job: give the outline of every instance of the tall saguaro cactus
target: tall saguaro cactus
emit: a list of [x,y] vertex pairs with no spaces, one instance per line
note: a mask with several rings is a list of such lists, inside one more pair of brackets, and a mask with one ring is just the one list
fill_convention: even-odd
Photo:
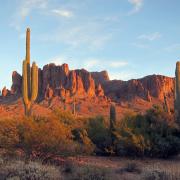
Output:
[[164,100],[163,107],[165,112],[169,114],[171,114],[170,108],[169,105],[167,98],[167,96],[164,92]]
[[180,124],[180,62],[177,62],[176,64],[175,79],[175,101],[174,105],[175,113],[175,118],[177,123]]
[[110,130],[113,131],[115,130],[116,118],[116,108],[114,104],[111,104],[110,109]]
[[31,29],[27,28],[26,35],[26,56],[24,61],[23,62],[23,87],[22,85],[23,98],[25,110],[25,114],[26,116],[30,116],[31,114],[31,109],[33,104],[37,97],[38,93],[38,68],[35,62],[34,61],[31,68],[30,63],[30,30]]
[[114,104],[111,104],[110,109],[110,132],[111,138],[112,146],[114,146],[114,143],[117,137],[116,132],[116,108]]

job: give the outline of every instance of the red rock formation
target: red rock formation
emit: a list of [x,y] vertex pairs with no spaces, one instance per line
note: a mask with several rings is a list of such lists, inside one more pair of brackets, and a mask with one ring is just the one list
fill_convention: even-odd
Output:
[[[69,70],[68,64],[64,64],[61,66],[57,66],[54,64],[49,64],[44,66],[42,70],[39,68],[39,99],[44,99],[48,97],[57,96],[64,98],[74,96],[79,97],[83,97],[106,96],[112,100],[120,102],[123,101],[130,101],[138,98],[148,102],[151,102],[153,98],[154,98],[163,102],[164,100],[164,93],[166,94],[168,99],[172,99],[174,95],[174,79],[168,77],[157,75],[146,76],[146,77],[139,79],[126,81],[116,80],[110,81],[108,75],[106,71],[98,72],[93,72],[91,73],[83,69],[79,70]],[[21,93],[22,78],[17,72],[13,72],[13,77],[12,75],[13,83],[11,93],[13,94],[17,94]]]
[[96,91],[96,95],[99,97],[103,97],[104,95],[104,90],[102,88],[101,84],[98,84]]
[[51,99],[53,96],[53,92],[54,94],[53,90],[49,87],[49,83],[48,85],[45,92],[45,99]]
[[168,95],[169,97],[173,98],[174,94],[174,79],[172,78],[159,75],[150,75],[152,76],[147,76],[143,78],[135,80],[123,81],[113,80],[115,81],[107,81],[102,84],[105,91],[105,94],[115,100],[121,101],[121,100],[125,101],[129,101],[137,97],[150,102],[152,98],[152,97],[157,99],[161,101],[163,101],[164,97],[164,93]]
[[111,80],[109,78],[108,72],[106,71],[103,71],[99,72],[91,72],[91,74],[97,85],[100,83],[102,83],[106,81],[107,81]]
[[22,82],[22,78],[20,74],[18,74],[15,70],[12,74],[12,84],[13,82],[11,89],[11,93],[14,94],[20,94],[21,92]]
[[5,97],[11,94],[11,93],[5,86],[2,90],[2,97]]

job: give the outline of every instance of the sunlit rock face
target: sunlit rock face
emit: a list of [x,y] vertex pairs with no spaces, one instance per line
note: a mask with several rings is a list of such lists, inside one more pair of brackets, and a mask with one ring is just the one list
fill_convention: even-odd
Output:
[[[73,96],[80,97],[109,97],[111,100],[119,102],[122,101],[130,101],[138,98],[148,102],[151,102],[154,98],[160,101],[164,101],[164,95],[166,95],[168,99],[174,99],[174,78],[158,75],[152,75],[139,79],[135,79],[127,81],[117,80],[109,80],[109,77],[107,71],[97,72],[89,72],[84,69],[70,70],[67,64],[59,65],[52,64],[48,64],[43,67],[43,69],[39,69],[39,98],[42,99],[53,98],[51,97],[58,96],[64,98]],[[22,79],[21,75],[14,71],[12,77],[13,85],[12,83],[11,94],[21,94]]]
[[174,96],[174,78],[167,77],[159,75],[150,75],[152,76],[147,76],[143,78],[139,79],[135,79],[127,81],[116,80],[112,81],[107,81],[103,84],[103,88],[105,92],[105,95],[110,97],[114,99],[120,99],[118,100],[128,101],[133,99],[136,98],[134,97],[143,99],[143,100],[151,102],[152,98],[155,98],[161,101],[165,100],[164,99],[164,93],[168,98],[173,98]]
[[[69,70],[68,64],[64,64],[60,66],[56,66],[55,64],[48,64],[43,67],[43,69],[39,69],[39,97],[44,98],[52,97],[53,96],[58,96],[62,97],[67,96],[72,96],[76,95],[83,97],[87,96],[90,97],[98,96],[98,93],[101,97],[102,95],[102,91],[101,94],[97,88],[101,88],[98,86],[96,87],[94,78],[92,77],[91,73],[83,69],[79,70]],[[22,78],[17,72],[13,72],[13,77],[12,75],[13,83],[12,87],[13,93],[21,93],[22,82]]]

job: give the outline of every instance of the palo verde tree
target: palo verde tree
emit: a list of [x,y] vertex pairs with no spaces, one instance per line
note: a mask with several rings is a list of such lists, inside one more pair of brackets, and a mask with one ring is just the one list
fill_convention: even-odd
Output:
[[23,98],[25,110],[25,115],[30,117],[31,113],[32,106],[38,95],[38,68],[35,62],[34,61],[31,68],[30,61],[30,28],[27,28],[26,35],[26,56],[24,61],[23,62],[23,68],[22,72],[23,76],[23,83],[22,88]]

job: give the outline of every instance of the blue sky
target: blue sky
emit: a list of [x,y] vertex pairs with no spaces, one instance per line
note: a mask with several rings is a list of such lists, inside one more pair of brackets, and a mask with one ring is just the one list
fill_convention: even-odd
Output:
[[21,65],[22,61],[25,56],[25,33],[26,27],[31,27],[31,61],[35,60],[40,67],[48,63],[53,62],[57,64],[68,63],[71,69],[84,68],[90,71],[100,71],[106,69],[109,73],[111,79],[118,79],[127,80],[133,78],[139,78],[151,74],[160,74],[170,76],[174,76],[175,62],[180,60],[180,0],[8,0],[1,1],[0,14],[0,87],[6,86],[10,88],[11,82],[11,74],[14,69],[21,73]]

